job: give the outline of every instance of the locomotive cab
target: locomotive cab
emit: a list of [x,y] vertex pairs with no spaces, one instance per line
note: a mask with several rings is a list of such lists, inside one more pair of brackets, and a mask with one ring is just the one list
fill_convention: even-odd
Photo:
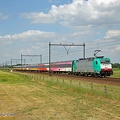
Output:
[[103,56],[101,57],[96,57],[93,62],[93,67],[95,75],[96,76],[105,76],[103,77],[107,76],[110,76],[112,73],[113,75],[112,66],[110,62],[110,58],[104,58]]
[[105,59],[101,59],[100,62],[101,64],[100,65],[101,69],[100,74],[103,76],[110,76],[112,73],[113,75],[112,66],[110,62],[110,59],[108,58],[103,58]]

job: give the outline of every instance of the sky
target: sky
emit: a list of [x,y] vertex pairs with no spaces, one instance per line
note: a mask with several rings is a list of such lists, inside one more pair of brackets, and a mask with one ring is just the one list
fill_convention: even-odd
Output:
[[[102,55],[106,57],[110,58],[112,63],[120,63],[120,0],[26,0],[22,1],[18,0],[0,0],[0,64],[10,64],[11,58],[15,64],[19,63],[19,59],[21,59],[21,55],[23,56],[22,58],[26,60],[26,63],[40,63],[40,58],[36,56],[32,57],[26,55],[41,55],[43,64],[49,62],[49,43],[53,44],[57,44],[82,45],[85,43],[85,57],[94,57],[94,50],[102,50],[96,55],[100,56]],[[83,57],[83,46],[55,46],[51,45],[51,61],[62,61],[78,59]]]

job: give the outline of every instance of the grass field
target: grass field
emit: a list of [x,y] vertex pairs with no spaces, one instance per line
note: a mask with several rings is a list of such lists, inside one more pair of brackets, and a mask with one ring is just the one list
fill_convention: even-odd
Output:
[[113,68],[113,75],[110,77],[115,78],[120,78],[120,69],[118,68]]
[[[89,92],[88,89],[75,87],[71,87],[71,86],[66,84],[62,86],[62,83],[57,83],[51,80],[46,80],[42,78],[41,77],[38,81],[36,78],[22,75],[18,75],[13,73],[5,72],[0,71],[0,120],[4,119],[9,120],[62,120],[120,120],[120,100],[115,97],[111,98],[104,95],[99,95],[99,93]],[[113,92],[120,91],[120,88],[117,86],[109,86],[110,88],[114,88]]]

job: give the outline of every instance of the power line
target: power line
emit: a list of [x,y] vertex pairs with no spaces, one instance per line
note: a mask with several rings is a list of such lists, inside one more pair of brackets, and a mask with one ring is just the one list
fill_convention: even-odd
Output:
[[[114,46],[115,47],[114,45],[118,45],[119,42],[120,44],[120,41],[118,41],[116,42],[113,44],[114,43],[109,44],[108,42],[108,44],[104,44],[99,46],[101,48],[102,47],[106,47],[106,45],[108,50],[110,46]],[[61,53],[57,54],[58,53],[54,54],[54,58],[56,56],[60,56],[65,55],[65,53]],[[95,46],[94,48],[92,43],[92,48],[86,48],[86,52],[88,49],[88,53],[90,49],[91,50],[95,49]],[[78,50],[80,51],[76,50],[78,51],[69,52],[69,54],[73,53],[71,54],[77,53],[83,50]]]

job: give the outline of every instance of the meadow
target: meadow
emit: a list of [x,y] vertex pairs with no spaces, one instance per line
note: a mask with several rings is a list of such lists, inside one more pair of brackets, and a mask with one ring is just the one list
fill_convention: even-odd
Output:
[[120,96],[119,92],[120,90],[119,86],[110,86],[106,85],[109,90],[107,94],[104,93],[104,89],[102,87],[103,85],[98,84],[94,84],[93,88],[91,88],[90,83],[84,82],[80,82],[80,84],[76,81],[64,80],[50,77],[46,76],[30,76],[26,74],[13,73],[1,71],[0,72],[0,120],[4,119],[13,120],[22,120],[20,119],[29,120],[112,120],[119,120],[120,118]]
[[109,77],[116,78],[120,78],[120,68],[113,68],[113,75],[112,75]]

